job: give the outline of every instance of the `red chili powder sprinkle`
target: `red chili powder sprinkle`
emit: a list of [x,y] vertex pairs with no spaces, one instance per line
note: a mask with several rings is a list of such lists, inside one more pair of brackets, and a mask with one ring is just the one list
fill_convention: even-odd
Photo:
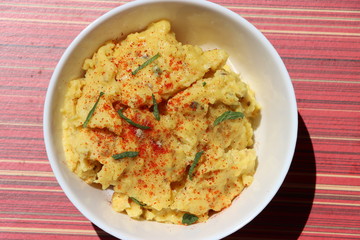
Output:
[[165,87],[168,89],[171,89],[173,87],[173,83],[169,82],[171,83],[165,83]]
[[172,68],[173,70],[178,71],[182,66],[182,61],[177,61],[176,63]]
[[108,104],[104,104],[103,107],[104,110],[110,110],[111,108]]
[[146,182],[141,179],[138,179],[138,184],[139,188],[147,188],[147,186]]

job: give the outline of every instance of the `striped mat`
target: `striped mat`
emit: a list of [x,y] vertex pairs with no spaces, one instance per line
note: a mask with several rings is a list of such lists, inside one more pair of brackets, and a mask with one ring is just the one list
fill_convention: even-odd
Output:
[[[360,239],[360,9],[360,0],[256,0],[213,0],[241,15],[261,30],[277,50],[288,68],[296,93],[299,110],[299,136],[293,163],[286,179],[279,192],[262,213],[244,228],[225,239]],[[0,7],[0,239],[112,239],[112,237],[95,226],[80,214],[63,193],[52,173],[45,151],[42,130],[42,112],[47,87],[54,68],[66,48],[80,31],[91,22],[109,10],[128,1],[93,0],[0,0]]]

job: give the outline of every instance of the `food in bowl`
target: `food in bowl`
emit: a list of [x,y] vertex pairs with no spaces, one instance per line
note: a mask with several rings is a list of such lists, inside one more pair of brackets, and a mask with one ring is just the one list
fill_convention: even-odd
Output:
[[229,206],[234,198],[240,194],[243,189],[251,184],[256,168],[256,153],[253,147],[253,122],[259,115],[260,109],[252,91],[226,64],[228,53],[219,49],[204,51],[198,46],[184,45],[177,41],[168,21],[162,20],[151,24],[142,32],[130,34],[123,41],[113,40],[107,42],[90,58],[85,60],[83,67],[85,71],[84,77],[70,81],[67,89],[63,110],[63,142],[67,165],[78,176],[89,184],[98,184],[104,189],[113,188],[112,206],[115,211],[123,212],[136,219],[142,219],[179,224],[189,224],[206,221],[212,213],[220,211]]

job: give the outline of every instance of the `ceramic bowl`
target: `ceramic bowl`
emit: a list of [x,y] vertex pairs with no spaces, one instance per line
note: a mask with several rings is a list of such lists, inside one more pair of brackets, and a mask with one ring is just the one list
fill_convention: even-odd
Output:
[[[44,111],[44,135],[47,153],[52,168],[58,182],[69,199],[85,217],[102,229],[112,235],[122,239],[152,239],[161,240],[198,239],[220,239],[240,229],[258,215],[272,199],[281,185],[287,173],[293,157],[297,134],[297,108],[293,87],[287,71],[277,52],[261,32],[239,15],[219,5],[207,1],[173,0],[162,0],[144,1],[140,0],[128,3],[112,10],[99,18],[82,31],[65,51],[53,73],[46,97]],[[90,57],[104,42],[143,29],[150,23],[162,19],[169,19],[178,41],[202,46],[204,49],[219,48],[225,49],[230,55],[228,63],[256,93],[256,97],[262,107],[260,124],[255,132],[255,145],[258,155],[258,165],[253,184],[246,189],[235,199],[230,207],[211,217],[207,222],[186,226],[168,224],[146,221],[136,221],[124,214],[116,213],[110,206],[108,193],[90,186],[78,178],[74,173],[70,172],[65,163],[62,141],[60,110],[62,106],[66,85],[69,80],[80,77],[82,73],[81,69],[84,59]]]

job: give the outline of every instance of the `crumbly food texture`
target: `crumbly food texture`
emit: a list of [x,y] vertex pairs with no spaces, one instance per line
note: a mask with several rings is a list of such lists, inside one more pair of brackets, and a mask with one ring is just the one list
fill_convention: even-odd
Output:
[[[184,213],[189,213],[199,217],[198,222],[206,221],[210,213],[220,211],[230,205],[232,201],[247,186],[251,184],[256,167],[256,153],[253,147],[253,121],[259,114],[259,107],[251,90],[236,74],[225,67],[228,56],[226,52],[218,49],[203,51],[200,47],[183,44],[177,41],[168,21],[163,20],[152,24],[142,32],[130,34],[122,42],[110,41],[106,43],[90,58],[85,60],[83,67],[86,73],[83,78],[76,79],[69,82],[63,109],[63,143],[68,167],[87,183],[100,185],[104,189],[113,188],[112,207],[116,211],[125,213],[134,218],[181,224]],[[213,127],[214,120],[226,111],[242,112],[245,117],[225,121]],[[187,174],[196,153],[204,151],[195,169],[192,181]],[[145,130],[132,126],[118,115],[120,109],[128,119],[151,128]],[[139,153],[136,157],[130,157],[116,160],[111,156],[128,151],[135,151]],[[84,122],[99,96],[99,92],[104,92],[87,126],[83,127]],[[136,68],[157,54],[161,56],[135,74]],[[159,121],[154,118],[154,104],[152,96],[157,100],[160,116]],[[133,198],[142,204],[136,203]]]

